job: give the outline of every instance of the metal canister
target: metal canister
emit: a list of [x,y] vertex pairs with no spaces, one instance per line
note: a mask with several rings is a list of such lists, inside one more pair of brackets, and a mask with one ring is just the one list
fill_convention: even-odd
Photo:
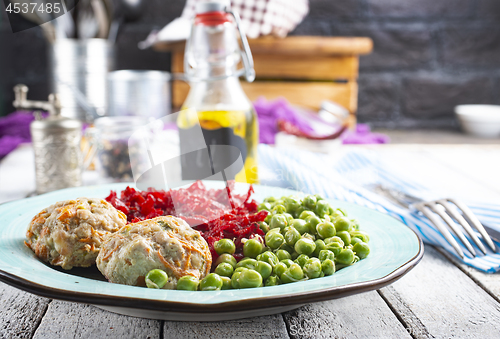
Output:
[[80,121],[73,119],[61,117],[59,114],[51,114],[48,118],[42,119],[40,115],[31,123],[30,127],[35,158],[36,181],[37,193],[39,194],[63,188],[81,186],[82,182],[82,154],[81,149],[82,125]]

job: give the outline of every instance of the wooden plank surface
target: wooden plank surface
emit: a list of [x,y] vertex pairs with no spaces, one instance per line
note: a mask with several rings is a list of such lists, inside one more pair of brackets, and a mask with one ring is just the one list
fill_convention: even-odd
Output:
[[414,338],[498,338],[500,333],[500,304],[431,246],[426,246],[424,257],[421,263],[405,276],[390,286],[380,290],[381,294],[401,318]]
[[396,338],[400,339],[411,338],[409,334],[376,291],[370,292],[334,300],[306,305],[298,309],[283,314],[286,322],[289,333],[291,338]]
[[[306,55],[361,55],[370,53],[373,48],[373,43],[371,39],[366,37],[329,37],[307,36],[290,36],[285,38],[268,37],[264,37],[256,39],[249,39],[250,48],[253,54],[261,54]],[[158,51],[168,52],[177,51],[183,51],[185,43],[181,42],[172,43],[158,42],[152,48]]]
[[[241,81],[241,84],[248,98],[253,101],[262,96],[270,100],[280,97],[284,97],[292,104],[317,110],[323,100],[331,100],[345,107],[351,112],[355,112],[357,108],[357,101],[351,96],[353,92],[357,92],[357,84],[354,82],[343,83],[323,82],[290,82],[268,81],[257,81],[250,83]],[[179,81],[173,81],[173,96],[172,98],[174,107],[181,107],[189,91],[189,84]]]
[[39,339],[55,339],[80,338],[85,339],[89,338],[128,339],[152,339],[160,338],[161,325],[160,321],[125,316],[105,311],[94,306],[60,301],[53,301],[50,305],[43,319],[35,333],[34,338]]
[[207,338],[219,339],[224,338],[231,338],[254,339],[260,338],[264,339],[271,338],[276,339],[285,338],[289,338],[286,327],[281,314],[267,316],[257,317],[246,319],[217,322],[175,322],[165,321],[163,329],[163,337],[172,339]]
[[31,338],[47,309],[51,299],[35,296],[0,282],[0,338]]
[[[254,54],[254,67],[257,79],[300,79],[323,80],[335,80],[354,79],[358,78],[359,60],[358,56],[327,56],[315,55],[306,57],[298,55],[285,56],[273,54]],[[174,52],[172,55],[172,72],[177,73],[184,73],[183,52]]]

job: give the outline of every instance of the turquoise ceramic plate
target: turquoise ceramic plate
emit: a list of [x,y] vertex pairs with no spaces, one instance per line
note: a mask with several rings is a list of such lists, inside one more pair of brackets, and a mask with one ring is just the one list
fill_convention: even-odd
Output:
[[[51,267],[38,260],[34,254],[24,243],[26,229],[32,217],[42,209],[58,201],[77,198],[82,196],[104,198],[113,190],[122,190],[127,184],[106,185],[66,189],[0,205],[0,280],[16,287],[45,297],[92,304],[111,311],[134,316],[159,319],[208,321],[240,318],[277,313],[296,308],[307,303],[337,298],[380,288],[400,278],[419,262],[423,254],[422,242],[411,229],[391,217],[369,209],[341,201],[330,201],[334,206],[344,208],[350,217],[355,217],[360,221],[361,229],[369,233],[371,253],[367,258],[328,277],[272,287],[249,289],[206,292],[195,292],[151,289],[108,283],[95,268],[64,270]],[[258,201],[269,195],[278,196],[301,193],[283,189],[256,185],[254,198]],[[221,188],[222,182],[206,182],[206,186]],[[239,185],[238,190],[245,190],[246,185]]]

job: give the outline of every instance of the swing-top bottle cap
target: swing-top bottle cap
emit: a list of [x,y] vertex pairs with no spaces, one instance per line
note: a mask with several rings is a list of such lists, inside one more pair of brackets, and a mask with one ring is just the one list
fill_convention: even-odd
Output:
[[228,0],[220,0],[218,1],[214,1],[200,2],[196,4],[196,6],[195,10],[196,14],[201,14],[211,12],[222,12],[226,10],[226,9],[230,7],[230,1]]

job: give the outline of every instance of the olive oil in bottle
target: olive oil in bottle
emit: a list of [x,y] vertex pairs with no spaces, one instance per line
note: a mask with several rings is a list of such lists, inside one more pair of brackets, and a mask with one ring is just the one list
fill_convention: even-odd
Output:
[[[190,37],[187,43],[184,62],[186,75],[191,87],[177,120],[180,138],[182,174],[184,180],[208,179],[231,180],[250,183],[258,183],[257,161],[258,127],[257,117],[251,103],[243,91],[238,78],[243,73],[236,69],[242,54],[248,80],[252,81],[254,76],[252,59],[244,35],[242,37],[245,53],[240,52],[236,29],[231,16],[237,17],[219,2],[205,2],[196,7],[197,12]],[[200,128],[207,148],[200,149],[198,137]]]

